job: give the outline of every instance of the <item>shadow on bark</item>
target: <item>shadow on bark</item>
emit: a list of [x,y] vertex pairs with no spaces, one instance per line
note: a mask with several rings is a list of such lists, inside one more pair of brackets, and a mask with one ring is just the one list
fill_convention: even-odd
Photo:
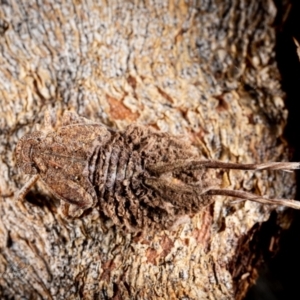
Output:
[[[293,37],[300,42],[300,2],[296,0],[290,2],[289,13],[286,15],[288,4],[281,0],[275,0],[278,12],[276,23],[274,24],[277,28],[276,60],[282,79],[282,87],[286,94],[286,106],[289,112],[288,123],[285,132],[285,136],[292,150],[291,161],[300,161],[300,140],[299,136],[300,120],[299,114],[300,110],[300,63],[296,51],[296,47],[293,41]],[[278,246],[279,250],[276,256],[273,259],[268,251],[264,251],[263,256],[265,262],[264,266],[260,269],[260,276],[256,284],[250,289],[246,298],[248,300],[268,300],[299,299],[299,286],[300,276],[298,271],[300,268],[300,211],[292,211],[293,222],[289,230],[282,233]],[[300,177],[300,173],[297,171],[297,182],[299,188]],[[300,199],[300,190],[298,187],[297,192],[296,199]],[[272,218],[267,222],[272,222]]]

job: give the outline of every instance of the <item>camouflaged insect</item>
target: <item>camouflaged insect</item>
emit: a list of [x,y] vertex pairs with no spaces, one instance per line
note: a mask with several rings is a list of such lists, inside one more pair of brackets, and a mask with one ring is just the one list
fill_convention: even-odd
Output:
[[213,168],[242,169],[298,169],[300,163],[234,164],[202,159],[197,149],[184,138],[155,131],[153,129],[137,125],[130,125],[123,131],[114,131],[99,123],[95,123],[70,112],[66,112],[63,117],[62,124],[56,131],[48,132],[37,131],[26,135],[18,142],[16,149],[17,165],[24,173],[34,175],[33,179],[20,191],[20,198],[24,197],[30,187],[39,179],[65,206],[64,210],[70,217],[79,217],[87,210],[94,207],[98,207],[101,213],[112,220],[115,224],[130,232],[139,231],[150,228],[170,229],[182,217],[196,213],[213,201],[212,195],[226,195],[266,203],[285,205],[300,208],[298,202],[291,200],[277,199],[269,199],[246,192],[215,188],[217,181]]

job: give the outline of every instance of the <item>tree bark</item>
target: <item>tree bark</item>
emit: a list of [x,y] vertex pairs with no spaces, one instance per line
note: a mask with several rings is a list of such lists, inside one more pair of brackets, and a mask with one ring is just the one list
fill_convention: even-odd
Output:
[[[138,299],[242,299],[251,284],[255,281],[261,258],[258,239],[262,225],[276,208],[275,222],[282,229],[289,226],[284,209],[265,206],[248,201],[234,204],[224,197],[215,197],[215,203],[196,214],[190,223],[182,225],[173,231],[147,232],[140,236],[125,234],[114,226],[103,226],[96,207],[89,215],[72,221],[64,218],[54,197],[41,185],[37,185],[22,203],[13,200],[27,179],[15,168],[14,147],[21,135],[42,127],[45,112],[51,109],[53,119],[60,119],[64,110],[73,110],[85,117],[122,130],[132,122],[154,127],[162,131],[189,136],[204,157],[242,163],[288,160],[287,145],[282,136],[287,117],[275,56],[275,29],[272,25],[276,17],[276,8],[272,0],[226,1],[62,1],[18,1],[2,2],[0,9],[0,75],[1,81],[0,138],[0,193],[0,299]],[[293,198],[295,191],[293,174],[282,172],[248,172],[236,170],[222,173],[224,185],[272,197]],[[265,241],[272,248],[278,237],[270,233]]]

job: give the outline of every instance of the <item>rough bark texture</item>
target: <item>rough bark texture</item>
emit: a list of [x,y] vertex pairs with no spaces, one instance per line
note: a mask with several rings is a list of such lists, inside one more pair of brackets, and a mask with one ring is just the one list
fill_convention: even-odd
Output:
[[[83,217],[70,222],[60,213],[56,199],[40,185],[30,193],[23,204],[13,199],[26,180],[17,170],[13,153],[17,141],[24,134],[41,128],[46,110],[53,107],[58,121],[64,111],[70,109],[85,117],[102,122],[112,127],[122,129],[132,122],[154,127],[161,131],[188,136],[204,157],[243,163],[288,160],[287,147],[281,136],[287,119],[275,56],[275,30],[272,26],[276,17],[276,7],[271,0],[232,1],[94,1],[67,1],[62,2],[16,1],[2,2],[0,9],[0,79],[1,85],[0,138],[0,193],[0,298],[31,299],[172,299],[242,299],[257,276],[257,266],[260,260],[255,237],[264,221],[268,220],[272,207],[246,202],[231,204],[223,197],[217,197],[214,204],[196,214],[189,224],[182,225],[174,231],[149,231],[140,236],[125,234],[115,226],[103,225],[96,210]],[[294,198],[294,175],[282,172],[257,172],[231,171],[224,173],[224,185],[273,197]],[[282,213],[282,209],[278,209],[277,223],[283,228],[289,227],[289,222]]]

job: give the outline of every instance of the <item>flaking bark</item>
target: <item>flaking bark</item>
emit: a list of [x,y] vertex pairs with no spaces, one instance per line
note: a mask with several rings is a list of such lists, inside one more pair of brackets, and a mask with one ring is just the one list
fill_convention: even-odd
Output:
[[[281,138],[287,115],[284,105],[277,67],[274,59],[275,29],[271,26],[276,16],[276,9],[272,1],[250,1],[244,6],[231,1],[213,2],[182,1],[126,2],[117,0],[106,2],[51,2],[43,3],[26,1],[26,5],[16,0],[0,6],[1,30],[1,97],[0,118],[1,137],[0,220],[0,298],[33,299],[167,299],[241,299],[257,276],[259,253],[250,248],[249,244],[260,228],[260,224],[268,219],[272,208],[249,202],[230,205],[224,197],[217,197],[214,204],[199,212],[187,223],[181,224],[174,230],[149,231],[139,237],[125,234],[108,221],[104,226],[96,209],[82,218],[71,220],[65,218],[51,194],[40,185],[21,202],[13,201],[27,179],[17,169],[13,152],[19,138],[25,133],[39,130],[47,111],[55,111],[49,118],[50,123],[60,122],[63,112],[70,109],[92,120],[104,123],[111,128],[123,129],[132,122],[154,127],[164,132],[183,135],[191,141],[203,157],[233,162],[258,163],[269,161],[288,161],[286,146]],[[294,174],[279,172],[220,171],[217,175],[223,178],[223,185],[272,197],[294,198]],[[290,225],[286,220],[282,227]]]

